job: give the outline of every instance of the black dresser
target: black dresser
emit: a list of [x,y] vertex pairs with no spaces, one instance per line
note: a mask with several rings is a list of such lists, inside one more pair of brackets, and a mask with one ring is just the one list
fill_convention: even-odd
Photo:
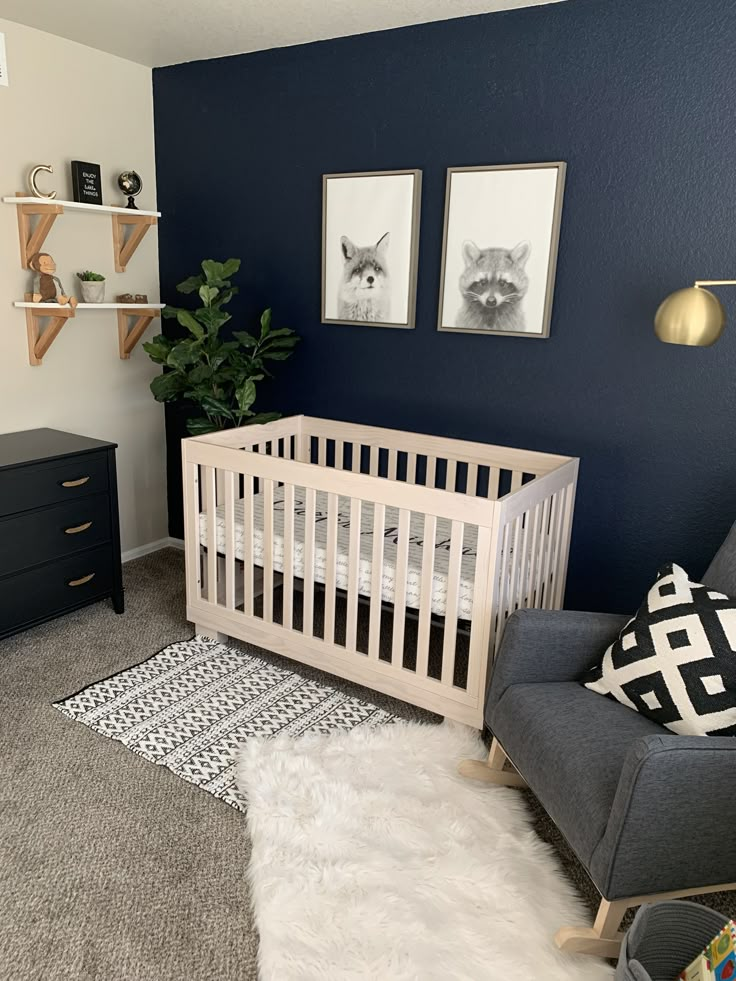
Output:
[[115,456],[116,444],[49,429],[39,429],[0,435],[0,638],[110,596],[117,614],[124,611]]

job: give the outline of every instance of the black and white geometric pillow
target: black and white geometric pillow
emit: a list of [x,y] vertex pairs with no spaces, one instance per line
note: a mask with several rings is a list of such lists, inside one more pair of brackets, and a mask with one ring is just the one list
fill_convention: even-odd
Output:
[[611,697],[677,733],[685,735],[736,735],[736,601],[701,584],[691,583],[682,567],[672,564],[663,568],[641,607],[605,653],[602,662],[581,680],[589,690]]

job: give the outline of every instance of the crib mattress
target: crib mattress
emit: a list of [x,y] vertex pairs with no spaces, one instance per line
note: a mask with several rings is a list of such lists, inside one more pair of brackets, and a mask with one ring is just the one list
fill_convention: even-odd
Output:
[[[449,555],[451,524],[450,520],[438,518],[435,540],[434,568],[431,595],[431,611],[444,617],[447,606]],[[411,512],[405,604],[408,608],[419,609],[424,527],[424,515]],[[464,530],[457,617],[469,620],[472,615],[477,538],[477,528],[468,524]],[[381,581],[381,600],[394,604],[399,511],[395,508],[385,507],[384,551]],[[358,593],[369,598],[372,592],[373,502],[363,502],[361,512],[360,557],[358,572]],[[347,590],[350,522],[350,498],[338,497],[336,587]],[[314,580],[325,584],[327,563],[327,493],[317,491],[314,558]],[[295,490],[294,523],[293,575],[298,578],[304,578],[305,491],[297,486]],[[284,496],[282,487],[275,487],[273,521],[273,567],[275,572],[284,572]],[[253,564],[263,566],[263,494],[253,495]],[[235,502],[235,554],[240,561],[244,559],[244,503],[242,499]],[[224,504],[216,508],[217,551],[224,555],[226,538]],[[206,545],[208,533],[208,515],[202,511],[199,517],[200,542]]]

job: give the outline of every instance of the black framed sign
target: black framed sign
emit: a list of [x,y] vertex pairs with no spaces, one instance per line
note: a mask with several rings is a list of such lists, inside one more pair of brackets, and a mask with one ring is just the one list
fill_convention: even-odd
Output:
[[75,202],[98,205],[102,205],[101,169],[99,164],[77,161],[72,161],[71,165],[73,196]]

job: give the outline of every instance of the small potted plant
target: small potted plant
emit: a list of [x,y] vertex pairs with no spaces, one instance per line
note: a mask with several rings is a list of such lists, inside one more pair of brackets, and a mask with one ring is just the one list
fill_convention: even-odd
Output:
[[84,303],[100,303],[104,302],[105,288],[105,277],[100,274],[87,270],[76,274],[81,283],[82,298]]

